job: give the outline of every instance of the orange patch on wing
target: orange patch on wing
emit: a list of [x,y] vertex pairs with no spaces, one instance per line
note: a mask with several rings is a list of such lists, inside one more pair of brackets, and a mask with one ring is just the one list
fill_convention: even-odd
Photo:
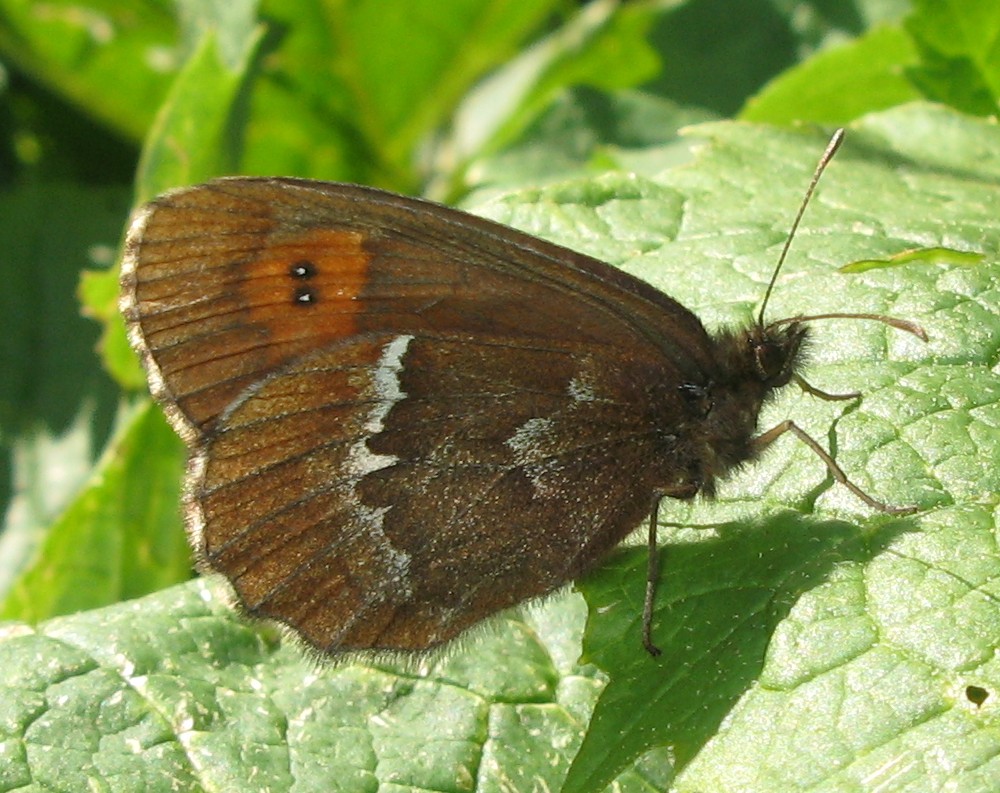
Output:
[[[361,233],[315,228],[272,241],[267,248],[267,255],[254,260],[240,288],[242,302],[248,310],[250,323],[268,328],[270,343],[278,343],[299,339],[309,339],[314,349],[317,342],[332,341],[350,336],[358,332],[354,316],[364,309],[360,295],[366,283],[371,256],[362,248],[363,237]],[[314,267],[314,274],[307,278],[297,279],[290,273],[298,263],[306,263]],[[295,290],[299,287],[310,290],[314,297],[309,303],[295,304]]]

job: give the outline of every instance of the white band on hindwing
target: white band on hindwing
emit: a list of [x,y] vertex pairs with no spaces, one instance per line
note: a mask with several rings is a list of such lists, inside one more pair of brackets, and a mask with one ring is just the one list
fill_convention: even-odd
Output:
[[363,426],[363,434],[354,441],[349,450],[345,462],[345,469],[351,476],[352,499],[358,521],[356,525],[372,542],[381,547],[388,568],[384,577],[389,584],[381,593],[370,592],[369,596],[376,600],[385,599],[390,589],[396,598],[408,598],[411,593],[409,578],[410,554],[395,548],[384,532],[384,519],[392,506],[373,507],[363,504],[357,490],[357,484],[367,475],[392,466],[400,461],[397,455],[373,453],[368,447],[367,442],[385,429],[385,420],[394,405],[407,397],[400,384],[400,374],[403,369],[402,359],[414,337],[410,335],[402,335],[394,338],[385,346],[372,374],[369,388],[364,393],[373,397],[369,414]]
[[374,398],[370,412],[363,426],[364,434],[353,443],[347,455],[346,469],[359,479],[370,473],[389,467],[397,463],[399,458],[394,455],[373,453],[367,446],[368,440],[382,432],[385,427],[384,422],[392,407],[407,396],[400,386],[400,373],[403,368],[402,359],[414,337],[410,335],[402,335],[394,338],[384,347],[371,379],[371,388]]

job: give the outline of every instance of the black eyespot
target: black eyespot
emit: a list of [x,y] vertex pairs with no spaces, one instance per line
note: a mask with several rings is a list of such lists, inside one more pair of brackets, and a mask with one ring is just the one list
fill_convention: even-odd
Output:
[[317,268],[315,264],[308,260],[299,260],[290,266],[289,273],[292,277],[302,279],[308,279],[317,275]]
[[306,287],[300,287],[295,290],[293,301],[296,305],[310,305],[315,303],[318,298],[316,290]]

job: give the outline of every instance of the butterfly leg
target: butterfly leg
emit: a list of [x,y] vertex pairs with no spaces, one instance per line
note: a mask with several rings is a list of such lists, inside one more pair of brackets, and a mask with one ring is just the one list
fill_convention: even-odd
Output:
[[771,445],[774,441],[786,432],[790,432],[809,447],[825,464],[832,477],[866,504],[879,511],[891,514],[908,514],[916,511],[916,507],[897,507],[886,504],[874,498],[852,482],[832,457],[818,442],[791,420],[786,420],[758,436],[753,440],[757,451],[761,452]]
[[668,497],[682,499],[690,499],[697,494],[699,487],[688,483],[660,490],[654,495],[650,509],[647,546],[647,577],[644,601],[642,624],[642,639],[644,647],[651,656],[655,657],[661,655],[661,650],[653,642],[651,637],[653,610],[660,569],[657,545],[658,511],[662,499]]
[[860,392],[849,392],[841,394],[835,394],[824,391],[815,387],[799,375],[794,375],[793,380],[804,392],[821,399],[828,401],[844,401],[859,398],[862,396]]
[[647,574],[642,623],[642,639],[644,647],[651,656],[655,657],[661,655],[661,650],[652,642],[651,633],[651,627],[655,595],[659,574],[659,556],[657,550],[657,539],[658,509],[662,496],[658,495],[654,500],[650,514],[648,530]]

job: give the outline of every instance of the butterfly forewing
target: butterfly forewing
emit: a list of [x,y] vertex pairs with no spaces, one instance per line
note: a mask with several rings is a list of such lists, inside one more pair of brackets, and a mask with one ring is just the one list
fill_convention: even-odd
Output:
[[652,344],[690,378],[701,378],[712,364],[708,356],[677,353],[681,345],[701,349],[707,337],[696,316],[649,286],[594,259],[549,244],[500,225],[433,204],[356,186],[271,179],[228,179],[171,193],[149,205],[134,223],[126,243],[122,305],[134,346],[142,352],[153,386],[179,431],[191,441],[247,388],[285,364],[324,345],[362,332],[427,332],[510,335],[618,345],[625,349]]

